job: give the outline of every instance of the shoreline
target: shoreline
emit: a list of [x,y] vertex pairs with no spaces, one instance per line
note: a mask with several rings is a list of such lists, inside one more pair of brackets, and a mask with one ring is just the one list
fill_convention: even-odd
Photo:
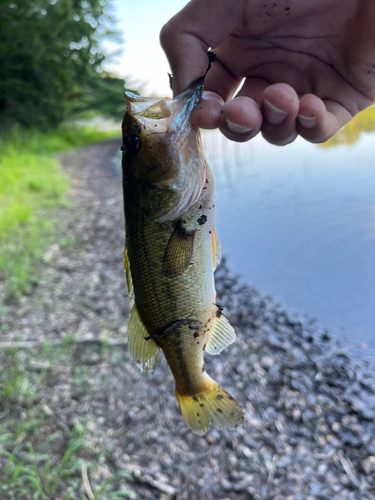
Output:
[[[91,477],[93,492],[102,479],[125,470],[129,475],[113,485],[135,492],[143,499],[254,500],[359,500],[375,498],[375,375],[369,361],[359,359],[350,346],[343,345],[309,320],[285,308],[232,274],[223,260],[216,274],[218,303],[237,332],[237,340],[218,356],[205,356],[206,371],[242,404],[246,416],[244,425],[233,431],[212,431],[201,437],[192,434],[184,423],[175,398],[173,377],[162,355],[153,377],[147,377],[135,367],[126,347],[107,351],[96,345],[74,347],[66,362],[66,369],[51,367],[57,373],[54,384],[44,387],[42,401],[50,409],[51,431],[63,424],[69,426],[78,421],[91,426],[88,435],[95,445],[109,450],[102,461],[97,477]],[[53,255],[41,265],[39,279],[30,295],[22,299],[20,305],[9,306],[0,340],[35,340],[62,339],[71,333],[81,338],[88,333],[124,339],[131,305],[127,300],[122,258],[123,242],[121,183],[112,173],[111,159],[120,145],[113,141],[82,149],[62,156],[62,164],[74,178],[73,208],[63,208],[60,213],[62,236],[73,241],[71,246],[50,249]],[[74,370],[81,370],[87,389],[77,394]],[[43,356],[37,348],[22,353],[26,361]],[[59,450],[52,449],[51,456],[57,458]]]
[[331,326],[327,326],[324,322],[315,316],[310,315],[307,311],[302,313],[290,305],[286,304],[280,299],[275,299],[275,297],[265,292],[258,286],[248,283],[241,274],[241,272],[232,272],[230,263],[231,259],[229,255],[224,254],[225,267],[229,273],[245,286],[254,291],[255,294],[270,302],[277,308],[284,310],[286,314],[294,318],[298,318],[301,323],[306,326],[309,325],[322,334],[326,333],[329,337],[331,341],[337,344],[337,349],[345,349],[350,350],[351,356],[356,356],[362,361],[366,361],[373,365],[373,369],[375,373],[375,344],[371,344],[365,341],[361,341],[347,334],[341,334],[338,330]]

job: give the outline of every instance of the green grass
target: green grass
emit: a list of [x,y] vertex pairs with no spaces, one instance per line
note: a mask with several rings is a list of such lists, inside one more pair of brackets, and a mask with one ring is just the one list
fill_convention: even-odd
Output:
[[16,229],[8,234],[0,240],[0,278],[2,274],[6,282],[6,291],[5,302],[16,300],[20,294],[29,293],[36,275],[37,265],[48,246],[54,238],[54,226],[51,221],[38,218],[36,214],[25,226]]
[[66,125],[51,133],[42,133],[38,131],[25,131],[17,127],[1,135],[0,148],[0,272],[7,280],[7,298],[14,298],[29,291],[36,264],[52,240],[53,226],[49,220],[49,208],[67,203],[65,196],[70,186],[69,180],[59,167],[57,160],[53,158],[54,154],[119,135],[116,131],[103,132],[90,128],[81,128]]
[[[46,407],[45,400],[53,394],[60,377],[56,366],[63,365],[66,369],[73,361],[75,348],[73,344],[67,343],[58,348],[45,345],[40,351],[25,352],[9,349],[0,353],[0,433],[0,499],[5,500],[42,500],[63,498],[65,500],[88,500],[82,493],[82,468],[86,467],[90,478],[95,500],[119,500],[125,498],[138,498],[136,494],[128,490],[118,490],[118,482],[129,475],[124,471],[104,480],[98,476],[98,464],[106,460],[112,450],[105,435],[89,424],[95,420],[94,416],[88,415],[85,422],[77,420],[70,429],[61,419],[59,407]],[[72,388],[82,385],[82,379],[89,381],[93,375],[88,367],[76,367],[72,371],[73,375]],[[37,360],[42,368],[36,370],[30,369],[30,362]],[[88,385],[86,391],[91,394]],[[97,435],[101,440],[94,440]]]
[[60,170],[56,160],[47,157],[23,154],[14,154],[0,157],[0,238],[21,225],[29,222],[38,209],[47,206],[52,206],[61,203],[64,195],[69,188],[69,183],[67,178]]
[[119,136],[121,131],[103,131],[88,127],[81,128],[69,123],[61,126],[55,131],[48,133],[41,132],[37,130],[24,130],[16,125],[8,132],[1,132],[0,151],[0,157],[9,154],[30,154],[38,156],[49,156],[58,152],[63,152],[75,148],[81,147],[92,143]]

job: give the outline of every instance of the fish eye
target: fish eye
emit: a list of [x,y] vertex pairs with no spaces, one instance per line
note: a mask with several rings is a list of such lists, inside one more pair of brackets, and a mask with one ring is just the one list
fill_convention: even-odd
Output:
[[128,152],[133,155],[136,154],[141,147],[142,142],[140,137],[134,134],[130,133],[128,134],[127,134],[124,140],[124,146],[127,152]]

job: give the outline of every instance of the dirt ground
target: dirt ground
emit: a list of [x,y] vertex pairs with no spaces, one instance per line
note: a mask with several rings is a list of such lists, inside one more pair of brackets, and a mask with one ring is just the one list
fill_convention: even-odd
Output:
[[[370,363],[346,349],[313,322],[284,308],[231,274],[225,261],[216,274],[218,301],[237,333],[237,341],[216,357],[205,356],[206,371],[238,400],[245,410],[245,424],[234,431],[211,431],[203,438],[192,434],[183,422],[174,393],[174,381],[162,355],[153,378],[143,375],[130,359],[125,340],[131,303],[127,300],[123,261],[124,239],[121,182],[114,164],[118,157],[119,141],[110,141],[61,156],[61,166],[75,179],[70,206],[58,210],[59,236],[72,243],[63,247],[52,245],[46,253],[31,295],[22,298],[20,304],[8,305],[2,319],[0,342],[58,340],[72,335],[77,339],[91,337],[124,340],[124,347],[112,347],[98,343],[77,343],[64,362],[51,367],[51,384],[42,388],[43,402],[51,412],[51,428],[58,428],[61,422],[71,428],[77,419],[89,426],[94,445],[106,447],[97,474],[89,476],[92,492],[104,478],[126,470],[127,476],[113,484],[113,488],[132,491],[142,499],[153,499],[322,500],[362,500],[375,498],[375,383],[374,370]],[[24,365],[39,359],[40,349],[24,349]],[[77,368],[82,371],[77,383]]]

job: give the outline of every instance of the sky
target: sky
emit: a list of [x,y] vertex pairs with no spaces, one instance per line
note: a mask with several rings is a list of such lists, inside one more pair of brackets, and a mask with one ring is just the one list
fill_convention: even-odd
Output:
[[[141,85],[142,95],[171,95],[168,76],[169,67],[164,53],[159,44],[159,34],[163,25],[186,4],[188,0],[113,0],[113,4],[116,8],[115,16],[119,21],[117,27],[122,30],[125,41],[123,54],[117,58],[115,63],[104,65],[105,69],[112,71],[125,78],[129,87],[135,89]],[[111,44],[105,45],[111,50]]]

